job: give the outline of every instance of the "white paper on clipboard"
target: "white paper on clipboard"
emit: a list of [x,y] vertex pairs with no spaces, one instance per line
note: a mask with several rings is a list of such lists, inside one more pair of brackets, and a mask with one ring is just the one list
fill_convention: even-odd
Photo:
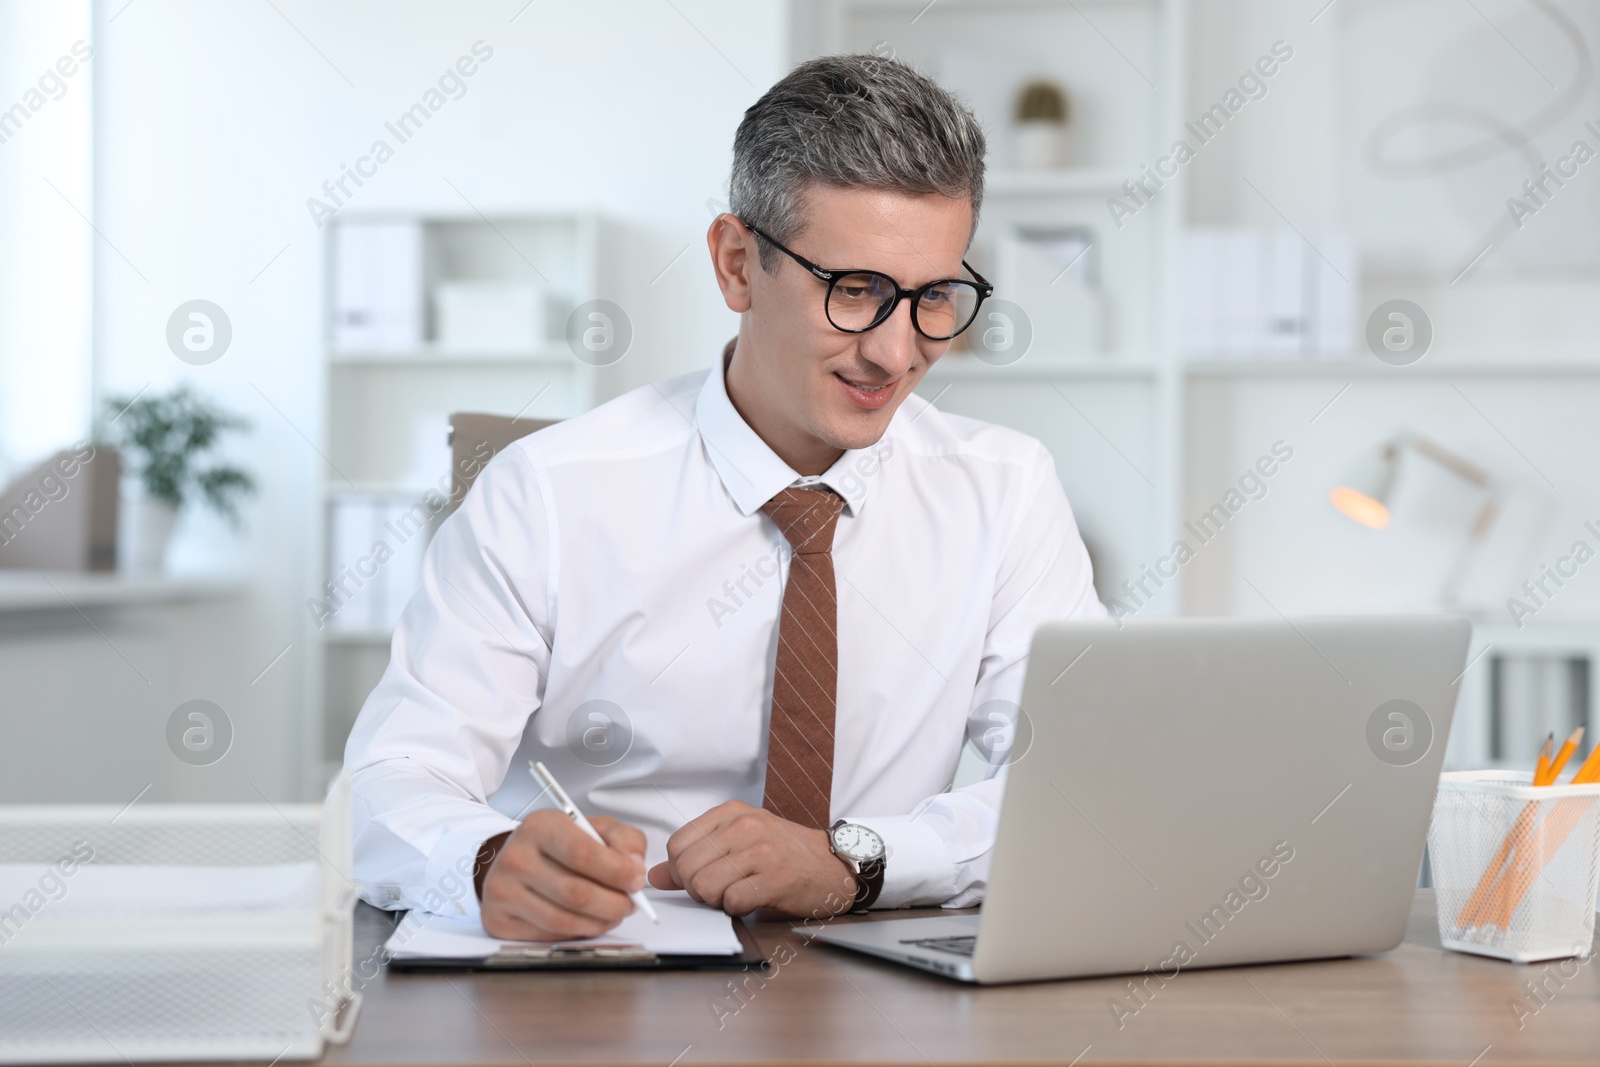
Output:
[[[685,894],[659,894],[646,891],[661,919],[659,927],[637,910],[602,937],[553,943],[563,946],[582,947],[622,944],[639,947],[656,955],[735,955],[744,949],[733,927],[733,921],[727,914],[694,901]],[[496,939],[486,934],[478,921],[414,912],[403,919],[384,946],[393,959],[484,959],[506,948],[515,948],[533,943]]]

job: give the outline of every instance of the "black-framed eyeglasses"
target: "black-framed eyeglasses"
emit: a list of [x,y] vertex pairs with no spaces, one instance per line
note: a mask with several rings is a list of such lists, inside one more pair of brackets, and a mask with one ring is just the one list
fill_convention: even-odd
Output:
[[981,303],[994,294],[994,286],[963,260],[962,265],[977,280],[941,279],[911,290],[900,286],[896,280],[878,271],[863,269],[823,269],[783,245],[743,219],[745,225],[828,285],[824,308],[830,324],[842,332],[863,333],[886,321],[903,299],[911,299],[911,320],[918,332],[931,340],[948,340],[960,334],[974,321]]

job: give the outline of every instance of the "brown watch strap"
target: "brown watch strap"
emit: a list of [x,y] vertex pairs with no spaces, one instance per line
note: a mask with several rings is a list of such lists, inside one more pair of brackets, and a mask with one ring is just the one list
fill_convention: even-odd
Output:
[[879,896],[883,887],[886,864],[884,857],[863,864],[857,873],[858,889],[853,910],[858,913],[865,913]]
[[474,867],[474,883],[477,899],[482,902],[484,879],[510,835],[511,831],[506,831],[487,839],[479,849]]

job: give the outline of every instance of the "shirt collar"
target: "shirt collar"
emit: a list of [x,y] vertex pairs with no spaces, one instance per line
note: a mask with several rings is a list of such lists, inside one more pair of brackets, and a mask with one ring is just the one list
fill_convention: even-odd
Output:
[[846,511],[853,517],[861,513],[882,462],[879,449],[895,432],[907,405],[918,398],[907,398],[893,418],[881,441],[865,448],[847,450],[822,476],[802,478],[769,447],[735,409],[726,391],[725,372],[738,338],[727,343],[717,365],[708,376],[696,401],[696,424],[714,467],[742,514],[750,516],[783,489],[797,484],[824,484],[844,498]]

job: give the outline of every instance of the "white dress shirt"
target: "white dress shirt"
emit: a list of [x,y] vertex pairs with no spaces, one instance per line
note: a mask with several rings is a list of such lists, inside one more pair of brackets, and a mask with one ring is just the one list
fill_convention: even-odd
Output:
[[345,750],[355,804],[355,877],[370,904],[478,917],[471,867],[482,842],[549,802],[527,771],[529,759],[542,760],[586,814],[608,814],[645,831],[649,865],[664,861],[667,838],[688,821],[730,798],[761,805],[787,545],[761,506],[784,487],[822,482],[845,498],[833,545],[838,611],[837,704],[831,814],[875,829],[888,848],[880,907],[941,903],[962,907],[982,900],[1004,775],[999,759],[975,785],[950,789],[965,740],[993,728],[991,701],[1018,702],[1034,629],[1045,619],[1105,615],[1092,584],[1089,560],[1050,455],[1036,440],[1012,430],[941,412],[919,396],[907,396],[878,444],[846,452],[823,476],[802,479],[764,443],[731,405],[721,366],[648,385],[510,445],[488,463],[426,550],[421,584],[396,627],[389,666],[359,713]]

